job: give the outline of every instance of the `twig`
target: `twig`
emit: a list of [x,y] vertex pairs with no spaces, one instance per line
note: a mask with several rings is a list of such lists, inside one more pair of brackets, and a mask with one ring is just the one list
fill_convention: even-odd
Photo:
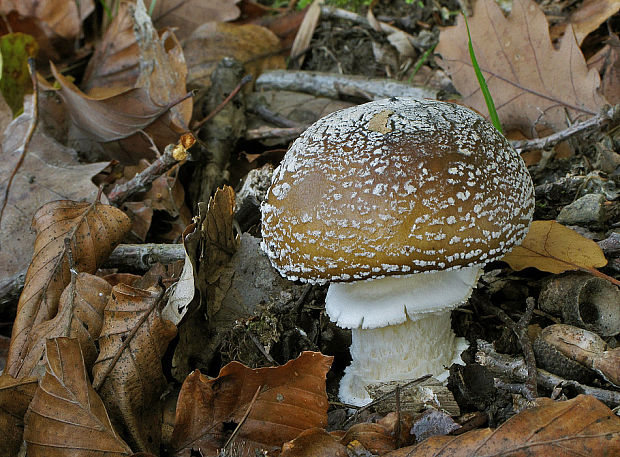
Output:
[[364,411],[372,407],[387,398],[396,393],[397,388],[404,390],[414,385],[419,384],[423,382],[432,377],[431,373],[423,376],[406,383],[402,385],[397,385],[395,389],[382,395],[366,405],[358,408],[345,422],[344,425],[345,427]]
[[226,450],[238,433],[238,432],[247,419],[251,411],[252,407],[253,407],[262,388],[262,385],[257,388],[257,389],[244,415],[234,430],[221,450],[220,455],[225,454]]
[[148,190],[153,181],[169,170],[179,162],[174,156],[173,152],[176,145],[168,145],[165,149],[164,154],[159,157],[144,170],[137,174],[131,179],[125,183],[114,186],[108,195],[109,202],[116,206],[120,206],[124,202],[128,200],[138,193]]
[[233,99],[242,88],[246,84],[252,81],[252,75],[248,74],[249,75],[245,75],[239,83],[221,103],[203,119],[193,124],[192,129],[196,130],[215,116]]
[[401,427],[401,418],[400,395],[400,385],[397,385],[395,390],[396,400],[396,408],[397,422],[394,430],[395,436],[395,448],[397,449],[401,447],[400,443]]
[[20,156],[9,178],[5,189],[3,201],[0,210],[0,225],[2,221],[4,211],[8,203],[9,193],[13,180],[24,162],[30,142],[32,138],[38,122],[38,84],[34,59],[30,58],[27,60],[33,88],[33,98],[32,102],[33,106],[33,113],[31,122],[25,137]]
[[[500,376],[520,382],[524,382],[528,377],[526,363],[522,357],[514,357],[496,352],[492,344],[483,340],[477,340],[477,345],[478,351],[475,357],[477,362],[481,365],[485,366],[495,376]],[[598,399],[609,406],[615,406],[620,404],[620,392],[612,391],[600,388],[584,385],[575,381],[565,379],[541,369],[537,369],[537,384],[551,391],[558,386],[573,388],[577,393],[591,395]]]
[[116,247],[109,257],[104,265],[104,268],[120,267],[133,270],[146,271],[157,263],[168,264],[177,261],[185,259],[185,250],[183,244],[150,244],[122,244]]
[[528,375],[525,384],[526,389],[525,394],[527,400],[534,400],[538,397],[537,386],[537,378],[536,363],[533,349],[527,333],[528,325],[531,319],[535,305],[535,301],[533,297],[526,298],[526,310],[516,324],[504,311],[498,308],[483,304],[483,307],[494,314],[512,330],[517,337],[523,353],[526,364]]
[[283,128],[277,127],[274,128],[270,127],[261,127],[249,130],[245,134],[245,140],[256,140],[268,138],[281,138],[286,140],[293,139],[297,137],[306,130],[308,126],[300,126],[296,127]]
[[546,149],[551,147],[558,143],[587,130],[596,128],[600,129],[609,122],[617,122],[620,118],[620,105],[608,106],[604,107],[602,111],[597,115],[585,121],[576,123],[565,129],[543,138],[527,140],[519,140],[511,141],[512,146],[520,153],[527,151],[538,149]]
[[131,330],[118,349],[106,369],[102,376],[97,379],[93,382],[93,388],[98,391],[112,371],[122,354],[129,345],[137,332],[142,326],[161,301],[165,293],[163,286],[158,295],[149,309],[144,313],[136,324]]
[[299,127],[297,123],[287,118],[283,117],[276,113],[272,111],[264,105],[255,105],[257,106],[247,108],[251,113],[256,114],[266,121],[276,125],[279,127],[286,127],[290,128],[295,127]]
[[273,365],[278,365],[277,363],[270,354],[266,351],[264,347],[258,339],[249,329],[245,328],[245,331],[257,348],[266,359]]

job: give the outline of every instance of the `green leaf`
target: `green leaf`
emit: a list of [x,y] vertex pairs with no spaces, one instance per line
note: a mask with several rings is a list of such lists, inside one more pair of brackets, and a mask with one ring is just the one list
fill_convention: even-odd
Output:
[[14,118],[23,112],[23,105],[24,95],[32,92],[32,86],[28,63],[28,58],[36,56],[38,49],[38,45],[32,36],[24,33],[12,33],[0,37],[0,51],[2,58],[2,71],[0,79],[0,91],[6,102],[11,109]]
[[487,85],[484,77],[477,62],[472,42],[466,14],[463,11],[468,37],[468,44],[470,57],[475,73],[486,103],[491,121],[498,131],[503,134],[503,130],[495,107],[494,102]]

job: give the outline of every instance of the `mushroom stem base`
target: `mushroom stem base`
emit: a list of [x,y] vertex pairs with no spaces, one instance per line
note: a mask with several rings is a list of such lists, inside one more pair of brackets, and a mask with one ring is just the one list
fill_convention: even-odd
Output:
[[406,381],[430,374],[440,379],[447,377],[446,369],[453,363],[463,363],[459,355],[469,346],[465,339],[456,337],[451,328],[450,311],[429,314],[415,321],[408,320],[401,324],[373,329],[352,329],[352,344],[350,349],[352,361],[341,381],[339,395],[342,402],[360,407],[372,401],[364,386],[391,381]]

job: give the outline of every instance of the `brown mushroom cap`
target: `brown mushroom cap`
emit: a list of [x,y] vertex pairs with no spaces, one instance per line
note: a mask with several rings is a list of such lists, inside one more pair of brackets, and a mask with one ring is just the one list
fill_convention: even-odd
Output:
[[525,236],[531,220],[534,204],[532,181],[523,161],[505,138],[490,124],[476,113],[462,106],[439,101],[394,98],[372,102],[332,113],[316,122],[294,142],[276,171],[262,209],[263,248],[281,274],[293,280],[299,279],[310,282],[345,281],[481,265],[501,257]]

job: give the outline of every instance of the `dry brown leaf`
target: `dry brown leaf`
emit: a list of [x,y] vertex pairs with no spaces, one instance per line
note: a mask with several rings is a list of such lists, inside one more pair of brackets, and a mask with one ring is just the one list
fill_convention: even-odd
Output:
[[61,293],[70,281],[70,275],[65,238],[69,238],[76,270],[93,274],[121,240],[130,228],[130,221],[124,213],[116,208],[96,202],[92,204],[88,203],[60,200],[43,205],[34,216],[33,226],[37,233],[32,261],[27,272],[23,290],[18,303],[17,314],[13,327],[11,345],[7,361],[6,372],[14,376],[19,373],[27,352],[28,336],[34,326],[51,319],[56,315]]
[[[550,40],[547,20],[539,6],[531,0],[514,0],[511,15],[506,18],[494,0],[478,0],[475,5],[473,18],[468,19],[477,60],[486,80],[502,124],[508,129],[518,129],[532,138],[536,132],[535,128],[547,127],[557,131],[567,127],[567,113],[571,120],[586,118],[596,115],[606,100],[597,92],[601,80],[596,72],[588,69],[570,26],[566,31],[559,50],[555,50]],[[456,88],[462,94],[464,103],[482,113],[488,112],[469,57],[467,33],[463,17],[459,17],[457,25],[443,30],[436,51],[442,55],[441,66],[449,73]]]
[[607,261],[601,249],[595,242],[584,237],[573,230],[554,221],[533,221],[528,233],[520,245],[513,248],[514,249],[501,259],[510,265],[513,270],[520,270],[531,267],[556,274],[571,270],[585,269],[590,271],[596,268],[606,265]]
[[240,16],[240,10],[236,5],[240,0],[158,0],[154,8],[152,16],[156,26],[159,30],[164,27],[177,28],[175,32],[180,39],[185,39],[199,26],[207,22],[223,22],[235,20]]
[[588,60],[588,66],[595,69],[602,75],[601,86],[601,92],[611,105],[620,103],[620,40],[618,35],[611,34],[606,45],[602,47],[599,51]]
[[281,50],[280,41],[274,33],[263,27],[251,24],[242,25],[210,22],[198,27],[194,32],[185,42],[183,47],[189,73],[188,78],[188,87],[210,87],[210,76],[221,59],[225,57],[232,57],[243,64],[247,72],[253,75],[255,80],[261,72],[267,69],[281,69],[285,68],[284,58],[278,54]]
[[52,32],[61,37],[67,39],[72,39],[78,36],[82,29],[82,21],[94,11],[94,4],[93,0],[68,1],[64,0],[49,0],[45,1],[35,0],[3,0],[0,4],[0,12],[4,15],[12,11],[17,11],[21,16],[35,18],[45,24]]
[[223,188],[217,189],[214,196],[210,199],[206,213],[200,229],[203,241],[201,260],[198,272],[197,288],[201,291],[203,302],[207,304],[207,315],[210,319],[219,309],[229,287],[233,272],[229,262],[237,248],[239,240],[235,234],[234,225],[235,193],[231,186],[224,186]]
[[[0,230],[0,285],[4,286],[12,281],[15,276],[27,268],[32,255],[35,235],[27,229],[31,224],[34,213],[45,203],[58,199],[77,200],[83,198],[95,197],[98,188],[89,179],[106,167],[106,163],[80,164],[76,152],[62,145],[46,134],[39,118],[39,127],[35,131],[23,163],[12,183]],[[0,154],[0,202],[3,198],[9,177],[16,165],[24,146],[25,137],[33,116],[32,96],[26,96],[24,113],[14,120],[4,132]]]
[[355,440],[361,443],[371,454],[382,455],[395,449],[395,440],[386,427],[377,423],[366,423],[355,424],[349,428],[340,441],[343,445],[347,445]]
[[134,31],[140,51],[140,74],[135,86],[144,88],[155,103],[162,106],[174,104],[166,114],[169,119],[166,123],[179,135],[187,131],[192,114],[193,104],[191,98],[174,105],[187,94],[186,87],[187,67],[181,45],[171,30],[163,31],[161,38],[155,30],[142,0],[137,0],[135,7],[130,7],[134,21]]
[[196,370],[188,376],[182,386],[177,405],[175,425],[172,441],[176,456],[189,456],[192,450],[199,450],[204,457],[217,456],[219,451],[225,444],[233,427],[241,422],[244,415],[248,413],[231,444],[238,457],[254,457],[254,449],[275,450],[307,429],[327,426],[327,401],[325,386],[325,377],[333,358],[310,352],[304,352],[297,358],[280,367],[251,369],[237,362],[230,363],[221,370],[218,378],[211,380]]
[[25,416],[25,424],[24,439],[26,443],[28,457],[85,457],[95,455],[103,457],[131,456],[131,450],[114,430],[103,403],[90,383],[90,379],[83,362],[81,350],[77,340],[68,338],[56,338],[48,341],[46,346],[47,370],[37,390]]
[[321,428],[311,428],[300,433],[294,440],[284,443],[280,457],[348,457],[347,448],[331,435]]
[[33,397],[38,384],[37,379],[33,378],[16,379],[7,374],[5,374],[0,377],[0,431],[0,455],[8,457],[17,456],[22,442],[24,423],[23,419],[26,411]]
[[176,327],[172,323],[161,318],[160,311],[162,291],[153,289],[145,290],[119,283],[113,288],[111,297],[105,309],[103,326],[99,340],[100,354],[93,368],[94,384],[98,389],[114,421],[123,432],[134,449],[158,454],[161,436],[161,408],[160,397],[167,384],[162,368],[161,359],[169,343],[176,334]]
[[604,22],[615,14],[620,10],[620,1],[616,0],[584,0],[571,14],[568,19],[568,23],[572,24],[576,39],[579,45],[581,45],[586,36],[595,30]]
[[112,288],[107,281],[99,277],[85,273],[79,273],[74,285],[72,281],[64,290],[59,301],[58,312],[54,318],[43,322],[32,329],[29,335],[23,363],[16,375],[20,378],[26,376],[42,377],[45,371],[45,361],[44,356],[47,339],[65,336],[75,338],[79,341],[84,357],[84,362],[89,372],[98,356],[98,352],[95,342],[99,336],[103,323],[103,312]]
[[133,20],[129,11],[129,3],[122,1],[113,20],[107,29],[102,39],[97,45],[94,53],[88,63],[81,85],[82,89],[91,96],[101,95],[95,90],[102,89],[107,91],[111,89],[126,89],[134,86],[139,74],[139,66],[138,62],[139,50],[133,28]]
[[541,406],[525,410],[513,417],[496,429],[481,429],[468,432],[458,436],[443,436],[433,437],[415,446],[403,448],[387,453],[384,457],[437,457],[441,456],[460,457],[503,456],[556,457],[611,456],[620,455],[620,419],[605,405],[591,396],[581,395],[575,398],[567,401],[554,402],[548,399],[538,399]]

